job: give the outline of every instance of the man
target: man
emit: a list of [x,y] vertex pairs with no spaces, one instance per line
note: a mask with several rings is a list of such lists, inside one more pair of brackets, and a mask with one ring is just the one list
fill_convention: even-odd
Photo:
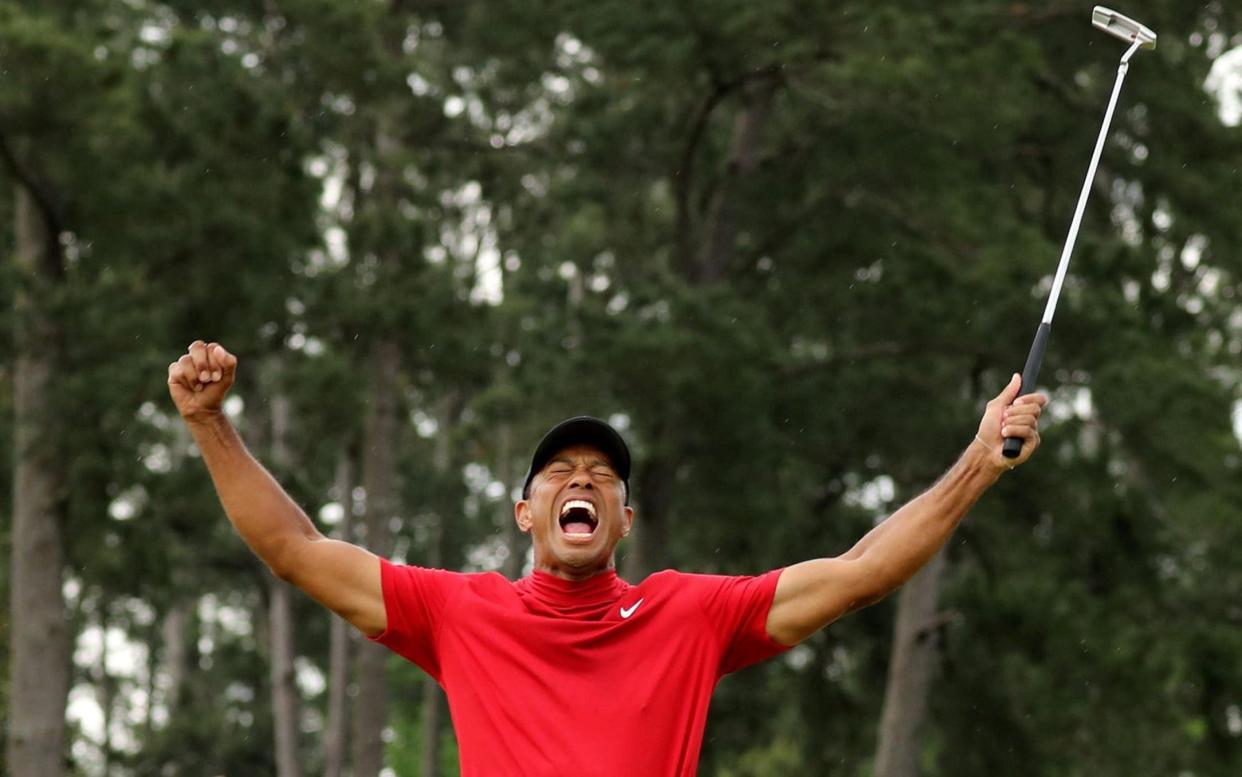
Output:
[[[751,578],[659,572],[634,586],[615,576],[614,549],[635,520],[629,501],[630,454],[622,438],[603,421],[579,416],[552,428],[535,450],[514,520],[533,539],[534,574],[514,583],[495,573],[465,574],[393,564],[349,543],[327,539],[247,451],[222,412],[222,401],[234,378],[237,359],[216,343],[197,341],[168,370],[169,391],[201,451],[224,507],[237,532],[276,575],[292,583],[369,636],[422,667],[446,688],[459,745],[463,777],[607,775],[688,777],[695,774],[711,693],[720,676],[784,651],[846,613],[877,601],[899,586],[933,556],[976,500],[1003,472],[1027,460],[1039,443],[1037,423],[1046,399],[1039,395],[1018,396],[1019,376],[988,404],[977,433],[959,459],[935,485],[882,522],[842,556],[811,560]],[[1025,441],[1018,459],[1004,459],[999,450],[1007,435]]]

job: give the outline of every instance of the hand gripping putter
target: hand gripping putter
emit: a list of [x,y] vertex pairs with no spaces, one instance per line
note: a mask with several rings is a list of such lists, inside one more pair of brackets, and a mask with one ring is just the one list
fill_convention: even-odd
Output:
[[[1140,48],[1155,49],[1157,36],[1155,32],[1132,19],[1102,6],[1093,8],[1092,23],[1096,28],[1130,43],[1129,47],[1121,58],[1116,79],[1077,205],[1061,255],[1042,320],[1037,330],[1022,373],[1020,393],[1033,390],[1039,373],[1055,310],[1090,190],[1107,136],[1114,110],[1131,58]],[[1017,458],[1022,446],[1022,438],[1010,437],[1004,440],[1003,455],[1008,458]]]

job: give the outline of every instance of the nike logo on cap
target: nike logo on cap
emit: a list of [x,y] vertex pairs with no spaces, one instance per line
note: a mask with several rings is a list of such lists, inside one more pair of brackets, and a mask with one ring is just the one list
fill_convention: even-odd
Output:
[[643,602],[645,600],[641,598],[629,608],[623,607],[625,606],[620,607],[620,614],[622,619],[629,619]]

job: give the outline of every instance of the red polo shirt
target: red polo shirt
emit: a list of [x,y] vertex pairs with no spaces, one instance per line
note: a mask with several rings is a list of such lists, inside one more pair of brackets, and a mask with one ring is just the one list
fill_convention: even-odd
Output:
[[570,582],[539,571],[514,583],[496,573],[466,574],[380,562],[389,628],[374,639],[423,668],[445,688],[458,740],[462,777],[637,777],[690,777],[695,774],[712,690],[721,676],[786,650],[768,637],[765,626],[780,570],[752,578],[660,572],[633,586],[610,571],[581,582]]

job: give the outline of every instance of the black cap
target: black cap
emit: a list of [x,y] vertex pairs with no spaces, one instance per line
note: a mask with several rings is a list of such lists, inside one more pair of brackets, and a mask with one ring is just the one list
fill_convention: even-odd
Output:
[[577,444],[588,444],[597,448],[607,456],[625,486],[625,503],[629,501],[629,480],[631,468],[631,456],[627,445],[619,433],[606,422],[592,416],[578,416],[561,422],[547,432],[536,447],[525,480],[522,494],[524,499],[529,498],[530,488],[533,477],[560,451]]

